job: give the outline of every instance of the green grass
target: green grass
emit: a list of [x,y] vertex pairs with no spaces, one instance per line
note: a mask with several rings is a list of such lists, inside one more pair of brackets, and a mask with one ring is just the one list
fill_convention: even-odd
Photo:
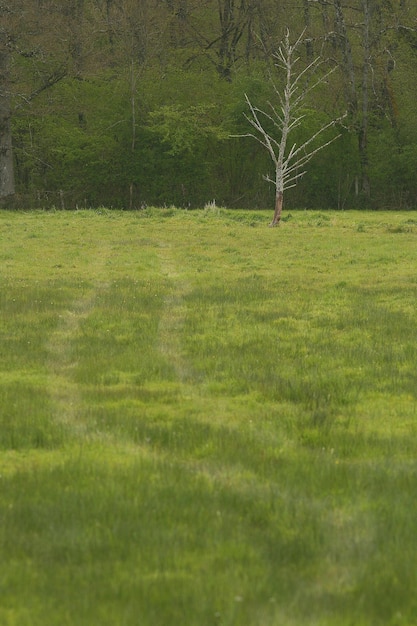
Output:
[[380,626],[417,625],[417,459],[417,317],[417,222],[412,213],[292,212],[277,230],[267,228],[269,214],[214,209],[191,212],[153,209],[134,213],[103,211],[0,213],[0,626]]

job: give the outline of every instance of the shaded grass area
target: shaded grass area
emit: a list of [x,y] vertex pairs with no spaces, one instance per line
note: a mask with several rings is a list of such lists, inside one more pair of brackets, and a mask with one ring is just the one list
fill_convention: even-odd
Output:
[[267,215],[215,210],[194,213],[150,210],[142,213],[0,214],[3,263],[0,273],[0,559],[0,624],[103,624],[264,626],[315,624],[322,626],[369,624],[409,625],[417,620],[415,552],[417,548],[416,371],[417,324],[413,312],[417,286],[416,232],[408,214],[293,213],[278,231],[265,228]]

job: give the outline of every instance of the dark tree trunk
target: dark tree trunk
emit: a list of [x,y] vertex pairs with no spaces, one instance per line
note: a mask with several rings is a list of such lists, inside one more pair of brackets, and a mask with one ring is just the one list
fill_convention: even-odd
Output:
[[221,32],[219,39],[219,47],[217,53],[218,58],[217,69],[221,77],[224,78],[227,82],[231,82],[232,78],[232,69],[236,59],[236,50],[239,42],[248,23],[248,19],[246,7],[244,0],[241,0],[239,7],[235,7],[235,0],[218,0],[218,10]]
[[14,181],[13,156],[12,146],[11,123],[11,113],[9,83],[9,41],[8,34],[4,31],[0,30],[0,199],[14,194],[15,190]]
[[311,62],[314,56],[314,50],[313,41],[311,37],[311,33],[309,31],[311,24],[310,7],[309,0],[303,0],[303,6],[304,22],[306,30],[307,39],[306,40],[306,56],[307,60]]
[[371,50],[370,32],[371,22],[371,5],[367,0],[363,0],[363,7],[364,19],[362,43],[363,51],[362,86],[362,114],[360,122],[360,127],[358,135],[359,151],[359,155],[361,167],[361,191],[366,200],[370,198],[369,164],[368,153],[368,127],[369,105],[369,81]]

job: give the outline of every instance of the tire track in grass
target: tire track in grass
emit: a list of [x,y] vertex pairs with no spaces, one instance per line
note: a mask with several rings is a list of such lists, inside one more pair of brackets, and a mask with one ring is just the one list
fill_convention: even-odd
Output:
[[80,274],[75,298],[61,314],[57,325],[50,335],[47,344],[48,390],[54,419],[74,434],[85,436],[87,431],[91,431],[91,424],[85,419],[85,407],[82,396],[81,386],[75,379],[79,358],[76,352],[76,341],[79,335],[82,324],[92,313],[99,295],[108,289],[110,284],[107,280],[106,265],[111,251],[106,241],[100,241],[100,244],[90,248],[88,270],[88,276]]
[[189,384],[192,372],[188,362],[185,358],[182,347],[181,335],[184,327],[187,313],[187,306],[185,300],[186,295],[190,292],[191,288],[190,284],[183,280],[173,256],[171,247],[165,243],[160,246],[159,255],[162,273],[168,280],[170,284],[169,290],[164,300],[162,311],[158,327],[158,350],[172,366],[178,382],[185,385]]
[[[51,334],[47,343],[47,385],[55,419],[75,435],[84,437],[91,429],[91,424],[85,419],[81,385],[74,380],[78,362],[76,351],[76,341],[83,323],[93,313],[98,296],[109,287],[108,282],[98,280],[84,287],[82,296],[74,299],[66,311],[62,313],[58,324]],[[190,285],[183,278],[170,245],[164,242],[160,244],[159,256],[161,271],[169,284],[163,305],[158,327],[157,349],[171,366],[175,375],[175,383],[187,387],[187,395],[194,395],[191,382],[192,370],[183,353],[181,337],[187,314],[187,306],[184,298],[190,291]],[[96,261],[91,269],[91,276],[101,276],[105,266],[107,255],[102,252],[94,255]]]
[[87,426],[82,416],[83,409],[80,389],[78,383],[74,381],[74,372],[77,366],[77,359],[74,349],[74,343],[83,321],[88,318],[92,311],[99,291],[105,287],[95,284],[80,298],[72,302],[71,307],[61,315],[58,325],[51,335],[47,344],[48,358],[48,387],[54,415],[56,420],[78,435],[85,434]]

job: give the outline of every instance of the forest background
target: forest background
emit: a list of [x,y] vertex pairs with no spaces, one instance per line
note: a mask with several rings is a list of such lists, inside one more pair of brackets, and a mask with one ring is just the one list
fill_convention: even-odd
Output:
[[193,208],[214,200],[218,205],[243,208],[272,208],[274,191],[261,177],[274,169],[263,147],[249,138],[232,136],[248,133],[246,93],[254,105],[262,107],[269,101],[279,108],[276,93],[286,78],[277,72],[272,59],[288,27],[295,40],[304,29],[300,69],[320,55],[322,73],[334,68],[328,80],[303,100],[303,123],[293,137],[298,144],[323,124],[346,113],[342,126],[330,132],[340,133],[340,138],[315,156],[301,182],[286,195],[286,208],[333,208],[414,209],[417,205],[417,4],[411,0],[0,0],[0,198],[2,206],[24,208],[36,207],[79,208],[101,206],[134,209],[149,205]]

